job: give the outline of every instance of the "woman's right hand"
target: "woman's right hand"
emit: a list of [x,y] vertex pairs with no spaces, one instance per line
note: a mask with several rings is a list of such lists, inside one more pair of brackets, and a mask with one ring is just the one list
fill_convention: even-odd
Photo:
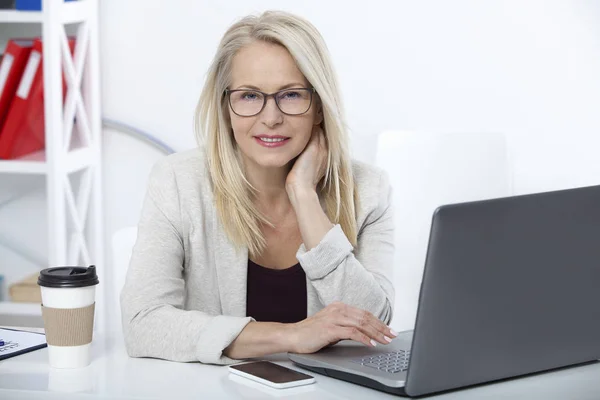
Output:
[[341,340],[353,340],[374,348],[376,342],[387,345],[397,334],[375,316],[367,311],[350,306],[340,302],[336,302],[329,305],[314,315],[290,326],[291,353],[313,353],[329,345],[334,344]]

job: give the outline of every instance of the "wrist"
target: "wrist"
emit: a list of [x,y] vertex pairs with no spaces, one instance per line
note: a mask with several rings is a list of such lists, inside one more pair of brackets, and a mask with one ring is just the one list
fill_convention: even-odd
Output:
[[294,334],[296,330],[295,328],[296,324],[294,323],[281,323],[278,332],[278,340],[283,351],[284,352],[296,352],[296,342]]
[[286,190],[293,206],[299,203],[316,199],[318,200],[318,195],[317,197],[316,189],[300,185],[291,185],[286,187]]

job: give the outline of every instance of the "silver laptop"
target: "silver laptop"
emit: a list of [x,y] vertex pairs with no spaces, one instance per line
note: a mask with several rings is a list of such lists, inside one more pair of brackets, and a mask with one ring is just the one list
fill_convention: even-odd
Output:
[[600,358],[600,186],[589,187],[442,206],[434,211],[414,331],[403,332],[390,345],[368,348],[355,342],[344,341],[313,354],[289,354],[289,358],[301,367],[326,375],[402,396],[420,396],[573,365],[594,362]]

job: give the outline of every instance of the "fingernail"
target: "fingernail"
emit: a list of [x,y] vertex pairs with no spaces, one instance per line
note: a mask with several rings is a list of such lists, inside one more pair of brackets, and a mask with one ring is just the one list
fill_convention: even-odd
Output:
[[384,336],[384,338],[388,343],[392,342],[392,339],[386,336]]
[[398,336],[398,333],[392,329],[390,328],[389,327],[391,335],[395,337]]
[[371,338],[370,342],[373,347],[376,347],[377,343],[372,339]]

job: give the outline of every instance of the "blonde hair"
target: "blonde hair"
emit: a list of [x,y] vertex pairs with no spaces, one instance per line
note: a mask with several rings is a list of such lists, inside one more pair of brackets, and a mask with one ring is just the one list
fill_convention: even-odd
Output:
[[353,246],[357,244],[357,233],[356,210],[358,206],[358,199],[354,184],[345,122],[336,77],[325,42],[315,27],[304,19],[289,13],[277,11],[268,11],[258,16],[247,16],[230,27],[223,36],[209,70],[197,107],[195,116],[196,132],[199,143],[204,142],[217,213],[228,237],[237,245],[246,245],[251,256],[259,255],[267,245],[260,228],[261,224],[273,225],[257,208],[253,201],[256,190],[245,177],[242,163],[239,157],[229,118],[225,90],[229,85],[233,58],[239,50],[254,41],[263,41],[280,45],[288,50],[300,70],[318,94],[323,114],[323,127],[328,147],[327,168],[320,190],[325,202],[325,213],[333,223],[338,223]]

